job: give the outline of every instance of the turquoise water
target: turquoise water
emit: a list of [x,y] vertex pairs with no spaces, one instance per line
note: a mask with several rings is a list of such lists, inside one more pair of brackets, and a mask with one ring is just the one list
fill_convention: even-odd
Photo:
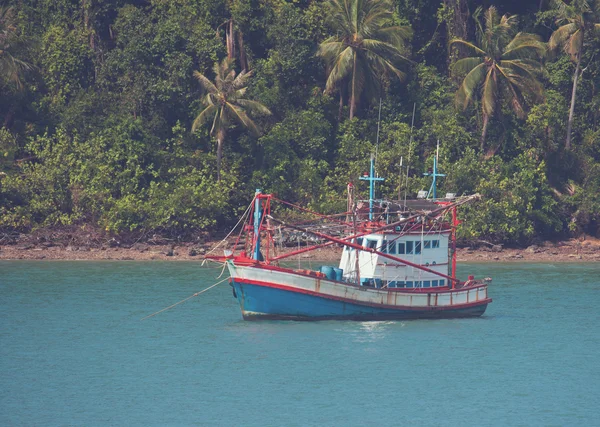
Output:
[[148,320],[139,319],[187,297],[215,282],[218,270],[202,268],[195,262],[0,262],[0,426],[66,425],[89,426],[123,425],[148,426],[177,425],[228,426],[369,426],[398,425],[435,426],[600,425],[600,264],[460,264],[459,273],[494,277],[489,293],[494,300],[483,318],[473,319],[389,322],[243,322],[229,286],[224,284]]

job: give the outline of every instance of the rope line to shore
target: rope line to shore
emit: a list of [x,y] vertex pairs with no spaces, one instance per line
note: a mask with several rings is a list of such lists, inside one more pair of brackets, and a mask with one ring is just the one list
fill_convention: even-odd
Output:
[[[216,246],[215,246],[204,255],[208,255],[213,252],[220,246],[225,242],[226,242],[230,235],[233,233],[240,223],[242,223],[245,218],[253,205],[255,198],[256,200],[256,195],[255,195],[252,201],[248,206],[245,211],[236,224],[227,235],[226,237],[219,242],[218,242]],[[206,259],[204,259],[201,265],[204,266]]]
[[197,292],[186,298],[172,305],[154,313],[145,317],[139,320],[141,320],[142,321],[149,318],[168,310],[192,298],[197,296],[222,283],[228,280],[230,278],[228,277],[208,287],[201,291]]

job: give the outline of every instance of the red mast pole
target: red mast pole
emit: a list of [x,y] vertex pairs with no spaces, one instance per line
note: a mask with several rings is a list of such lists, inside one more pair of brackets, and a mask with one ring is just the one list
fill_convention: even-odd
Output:
[[[452,270],[451,274],[452,278],[456,279],[456,262],[457,258],[456,249],[456,229],[460,222],[457,218],[457,208],[455,205],[452,209],[452,230],[451,234],[452,244]],[[452,281],[452,288],[455,289],[455,281]]]

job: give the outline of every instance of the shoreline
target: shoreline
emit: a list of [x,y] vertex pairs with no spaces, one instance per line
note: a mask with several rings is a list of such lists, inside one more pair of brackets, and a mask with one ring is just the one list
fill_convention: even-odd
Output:
[[[215,246],[217,241],[199,246],[190,244],[172,245],[159,245],[137,244],[130,247],[109,247],[93,248],[86,246],[79,247],[75,246],[13,245],[6,245],[0,246],[0,260],[64,260],[68,261],[87,260],[159,261],[203,261],[205,255]],[[464,262],[600,262],[600,240],[594,239],[581,242],[573,239],[568,241],[555,243],[547,242],[539,246],[534,245],[523,249],[508,248],[504,249],[498,246],[474,248],[466,247],[457,249],[457,262]],[[336,247],[318,249],[299,255],[300,259],[310,261],[338,261],[341,249]],[[291,256],[289,260],[297,260],[299,256]],[[289,252],[297,248],[290,248],[282,252]],[[219,249],[213,253],[220,253]]]

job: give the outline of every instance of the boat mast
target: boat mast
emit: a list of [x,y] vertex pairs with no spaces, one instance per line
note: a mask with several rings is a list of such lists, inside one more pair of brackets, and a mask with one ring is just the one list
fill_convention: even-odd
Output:
[[[357,285],[360,285],[360,272],[359,251],[355,249],[354,253],[355,263],[355,269],[356,281]],[[353,231],[354,235],[357,235],[357,212],[356,201],[353,207]]]
[[429,172],[423,173],[424,176],[432,176],[433,180],[427,196],[428,199],[431,195],[434,200],[437,198],[437,192],[436,185],[437,177],[445,177],[445,174],[441,174],[437,172],[437,168],[439,155],[439,139],[437,145],[436,155],[434,156],[433,165],[433,169],[431,173]]
[[375,190],[375,181],[383,181],[384,178],[375,177],[375,159],[373,154],[371,154],[370,165],[370,172],[369,176],[363,176],[358,179],[363,180],[369,181],[369,221],[373,221],[373,206]]
[[[456,232],[457,226],[462,222],[457,219],[457,207],[453,205],[452,210],[452,222],[451,237],[452,259],[452,265],[451,276],[456,279],[456,264],[457,260],[456,243]],[[455,282],[452,282],[452,288],[455,289]]]
[[254,216],[254,242],[253,260],[259,261],[261,257],[260,252],[260,236],[261,212],[261,205],[260,196],[262,192],[261,189],[256,189],[255,197]]

